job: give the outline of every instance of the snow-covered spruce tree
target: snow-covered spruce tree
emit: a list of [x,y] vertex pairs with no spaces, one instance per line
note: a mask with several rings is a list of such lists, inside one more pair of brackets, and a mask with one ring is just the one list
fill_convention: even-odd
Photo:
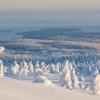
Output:
[[67,61],[69,60],[65,61],[63,71],[66,71],[64,70],[69,69],[69,61]]
[[84,87],[84,79],[81,75],[79,78],[79,85],[80,89],[84,89],[85,85]]
[[55,73],[55,64],[52,63],[50,66],[50,73]]
[[93,71],[91,73],[91,79],[93,82],[93,80],[98,73],[99,75],[99,72],[96,66],[94,69],[93,67]]
[[35,68],[39,68],[40,66],[39,61],[37,61],[35,65]]
[[26,76],[28,75],[28,71],[29,72],[27,67],[23,68],[23,75]]
[[43,75],[50,73],[49,72],[47,67],[45,63],[46,62],[41,62],[41,67]]
[[94,94],[100,96],[100,74],[97,74],[95,77],[93,82],[92,85],[94,88]]
[[73,70],[73,66],[71,62],[68,62],[68,66],[71,71]]
[[92,72],[92,68],[90,63],[88,64],[89,72]]
[[72,86],[74,88],[79,88],[79,82],[77,77],[75,73],[75,69],[73,69],[71,70],[71,74]]
[[60,71],[60,63],[58,63],[55,65],[55,69],[56,73],[59,73]]
[[98,60],[96,64],[99,72],[100,72],[100,60]]
[[21,69],[19,73],[20,75],[27,76],[29,71],[28,68],[29,68],[27,62],[26,61],[22,61],[20,65],[21,65]]
[[28,67],[29,71],[30,72],[34,72],[34,70],[32,62],[30,61],[28,65],[29,69]]
[[91,80],[90,78],[91,84],[91,90],[94,90],[94,88],[95,84],[94,86],[95,82],[94,81],[97,74],[99,74],[97,70],[93,70],[91,74]]
[[4,68],[2,60],[0,60],[0,77],[4,77]]
[[4,52],[5,50],[6,49],[2,46],[0,46],[0,53]]
[[15,60],[14,63],[12,66],[11,70],[12,74],[17,75],[17,74],[19,70],[19,65]]
[[46,65],[46,67],[47,73],[45,74],[49,74],[50,72],[50,64]]
[[71,73],[70,69],[68,65],[69,61],[66,61],[64,65],[64,68],[62,72],[61,78],[61,82],[62,86],[63,86],[69,89],[72,89],[72,82],[71,77]]
[[[74,65],[70,62],[69,61],[68,66],[71,72],[72,87],[75,88],[79,88],[79,82],[75,72],[75,65]],[[73,66],[74,66],[74,67],[73,68]]]
[[60,71],[60,64],[59,63],[55,64],[52,63],[50,66],[50,72],[53,73],[59,73]]
[[20,64],[20,67],[23,68],[28,68],[28,65],[26,61],[22,61]]
[[45,73],[45,68],[44,70],[45,66],[45,62],[41,62],[41,63],[40,65],[38,60],[35,65],[35,68],[33,80],[35,82],[44,82],[44,81],[43,77],[46,77],[42,75],[46,74]]
[[44,64],[42,65],[39,64],[39,61],[37,61],[35,65],[35,71],[34,69],[35,75],[41,74],[39,75],[43,75],[43,71],[42,68]]

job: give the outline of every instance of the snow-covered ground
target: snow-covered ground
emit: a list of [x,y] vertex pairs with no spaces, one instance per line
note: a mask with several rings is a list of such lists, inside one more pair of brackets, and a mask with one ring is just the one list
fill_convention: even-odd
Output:
[[[73,100],[77,99],[77,100],[81,99],[82,100],[87,99],[87,98],[91,100],[98,100],[100,99],[99,94],[100,96],[100,78],[98,70],[94,72],[95,76],[90,76],[92,77],[92,81],[91,82],[87,82],[88,84],[88,88],[87,85],[83,82],[86,82],[83,77],[76,76],[75,69],[69,61],[66,61],[64,65],[62,66],[64,67],[60,73],[60,64],[56,64],[56,65],[53,64],[49,65],[49,69],[48,69],[46,64],[43,61],[40,65],[38,61],[37,62],[34,67],[31,61],[28,63],[24,61],[20,63],[20,65],[15,61],[11,68],[6,68],[3,64],[2,60],[0,60],[0,100],[34,100],[32,99],[39,100],[64,100],[68,99]],[[91,87],[92,85],[92,89]],[[96,96],[97,95],[99,96]]]
[[[86,99],[95,100],[99,100],[100,98],[100,47],[99,48],[100,43],[99,34],[95,32],[95,36],[93,33],[84,34],[84,39],[83,37],[82,39],[83,33],[78,33],[74,36],[73,32],[71,33],[67,30],[63,36],[67,38],[65,39],[61,38],[61,34],[58,34],[56,37],[50,33],[47,33],[51,31],[50,30],[46,30],[46,37],[41,37],[40,39],[40,31],[39,34],[39,38],[35,39],[34,36],[36,36],[37,35],[33,33],[29,33],[29,38],[20,39],[16,39],[5,41],[1,41],[0,43],[1,47],[3,45],[4,47],[0,54],[0,100],[67,100],[65,99],[72,100],[77,100],[81,99],[82,100]],[[57,29],[56,31],[59,33],[58,31],[62,31]],[[31,40],[30,36],[32,36],[33,37]],[[51,38],[48,37],[50,34]],[[56,36],[56,34],[54,31],[53,34],[55,33]],[[67,32],[69,33],[71,34],[67,34]],[[44,33],[45,29],[43,32]],[[51,32],[53,31],[52,29]],[[86,37],[88,36],[89,38]]]
[[47,86],[43,84],[37,84],[29,82],[16,80],[7,78],[1,78],[0,81],[0,100],[86,100],[84,99],[88,100],[86,99],[91,100],[100,100],[100,97],[96,96],[83,93],[78,92],[74,90],[68,90],[54,85],[50,86]]

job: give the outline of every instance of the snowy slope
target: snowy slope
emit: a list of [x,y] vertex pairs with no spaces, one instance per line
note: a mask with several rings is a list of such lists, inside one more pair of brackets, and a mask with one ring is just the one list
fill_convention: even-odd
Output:
[[64,89],[60,87],[54,86],[46,86],[43,84],[36,84],[29,82],[16,80],[5,78],[4,79],[0,79],[0,100],[86,100],[84,99],[88,100],[86,99],[91,100],[100,100],[100,97],[87,94],[83,93],[77,92],[74,90],[71,91],[71,90]]

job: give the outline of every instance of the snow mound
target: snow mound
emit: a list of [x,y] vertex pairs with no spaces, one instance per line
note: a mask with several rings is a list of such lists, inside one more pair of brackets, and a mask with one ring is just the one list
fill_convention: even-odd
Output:
[[50,86],[55,85],[53,83],[44,76],[41,76],[41,77],[44,81],[44,85],[46,86]]
[[12,79],[4,78],[5,79],[0,79],[0,100],[88,100],[86,99],[91,100],[100,100],[100,97],[99,96],[91,95],[83,93],[78,92],[73,90],[71,90],[73,91],[69,90],[56,86],[48,87],[43,84],[36,84],[29,82],[16,80]]
[[34,76],[34,78],[33,82],[38,83],[42,83],[46,86],[52,86],[53,84],[51,81],[46,78],[46,76],[39,75],[35,75],[37,76]]

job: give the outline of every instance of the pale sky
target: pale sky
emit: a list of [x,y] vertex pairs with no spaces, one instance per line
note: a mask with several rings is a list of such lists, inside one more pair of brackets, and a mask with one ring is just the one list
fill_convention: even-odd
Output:
[[73,10],[71,11],[76,10],[96,10],[100,11],[100,0],[0,0],[0,11],[49,11],[47,10],[52,11],[60,11],[58,10],[64,11],[62,10],[66,11],[69,10],[67,11]]

